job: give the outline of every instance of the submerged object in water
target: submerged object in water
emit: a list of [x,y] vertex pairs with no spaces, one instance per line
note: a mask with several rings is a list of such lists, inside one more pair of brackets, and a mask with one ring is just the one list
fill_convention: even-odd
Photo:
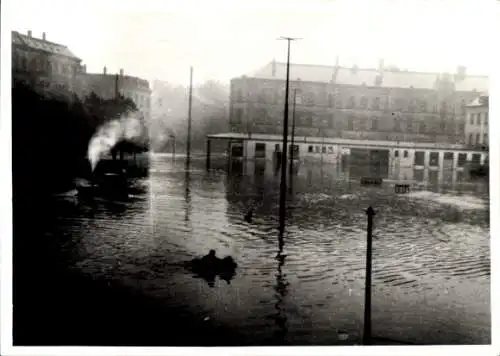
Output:
[[214,250],[210,250],[209,254],[201,258],[196,258],[186,263],[185,267],[208,281],[213,284],[216,276],[218,276],[229,284],[229,282],[235,274],[237,264],[231,256],[227,256],[222,259],[216,257]]

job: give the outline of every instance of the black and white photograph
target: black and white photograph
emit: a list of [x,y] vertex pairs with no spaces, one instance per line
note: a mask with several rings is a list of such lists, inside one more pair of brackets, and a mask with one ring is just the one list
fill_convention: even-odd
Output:
[[2,2],[2,116],[2,175],[9,175],[2,193],[2,354],[71,354],[76,348],[89,354],[167,354],[187,348],[213,354],[260,354],[253,347],[265,347],[268,353],[312,354],[318,345],[327,354],[368,354],[376,348],[379,354],[408,354],[418,347],[463,346],[475,354],[500,354],[494,347],[493,236],[498,230],[498,122],[490,113],[494,39],[499,32],[495,24],[500,5],[497,1],[459,0],[163,1],[127,1],[19,0]]

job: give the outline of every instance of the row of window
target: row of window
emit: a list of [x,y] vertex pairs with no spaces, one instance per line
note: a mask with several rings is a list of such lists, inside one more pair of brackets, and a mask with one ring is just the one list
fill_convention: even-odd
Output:
[[481,125],[482,119],[484,119],[483,123],[484,125],[488,125],[488,112],[485,112],[483,117],[481,114],[481,113],[474,114],[472,113],[469,115],[469,119],[470,125],[474,125],[474,123],[479,126]]
[[[473,133],[470,133],[468,137],[468,144],[473,145],[488,144],[488,134],[486,133],[483,134],[483,139],[481,142],[481,137],[480,133],[476,133],[474,137]],[[475,142],[474,140],[475,137]]]
[[[308,145],[308,153],[334,154],[334,146],[316,145]],[[421,151],[415,151],[414,164],[418,166],[425,166],[425,152]],[[255,157],[265,157],[265,153],[266,143],[255,143]],[[439,165],[439,152],[429,152],[429,166],[438,167]],[[467,153],[458,153],[457,166],[459,167],[463,167],[467,160]],[[451,152],[445,152],[443,157],[444,161],[449,161],[454,159],[454,154]],[[473,154],[472,161],[480,163],[481,154]],[[299,152],[299,145],[293,145],[294,155],[298,156]],[[409,153],[407,150],[403,150],[403,158],[409,158]],[[275,152],[280,152],[280,144],[275,144]],[[395,158],[400,156],[400,150],[395,150],[394,154]],[[289,146],[289,152],[290,154],[293,146]]]
[[[327,106],[331,108],[363,109],[380,110],[390,110],[409,112],[432,112],[437,113],[438,111],[442,113],[450,112],[465,113],[465,100],[462,100],[460,104],[456,106],[453,104],[442,101],[439,105],[430,103],[423,99],[411,99],[395,98],[390,102],[382,102],[382,97],[375,97],[371,98],[366,96],[357,97],[351,95],[343,107],[342,102],[338,95],[330,93],[325,97],[326,95],[309,92],[302,94],[297,94],[296,101],[297,105],[322,106]],[[270,89],[261,91],[256,97],[256,102],[277,104],[282,102],[284,94],[279,91],[273,94]],[[237,90],[235,98],[238,102],[243,101],[242,90]]]
[[48,57],[44,56],[39,56],[33,59],[29,60],[29,56],[28,53],[17,53],[14,62],[15,67],[22,70],[40,72],[42,71],[51,72],[51,74],[56,74],[68,76],[73,76],[75,73],[76,67],[70,64],[67,64],[56,61],[51,61]]
[[[456,131],[460,133],[464,133],[465,124],[452,122],[442,121],[431,123],[422,121],[418,122],[394,120],[390,123],[382,118],[373,117],[370,119],[360,119],[352,116],[344,120],[335,120],[334,115],[330,114],[314,117],[308,114],[304,115],[298,113],[295,118],[297,127],[343,129],[350,131],[357,130],[364,131],[368,130],[375,131],[387,131],[417,133],[444,133],[451,134]],[[264,109],[257,112],[253,120],[249,125],[255,125],[263,124],[274,125],[278,123],[274,118],[270,117]],[[234,115],[232,121],[233,124],[239,124],[243,123],[242,116],[243,112],[241,108],[234,109]]]

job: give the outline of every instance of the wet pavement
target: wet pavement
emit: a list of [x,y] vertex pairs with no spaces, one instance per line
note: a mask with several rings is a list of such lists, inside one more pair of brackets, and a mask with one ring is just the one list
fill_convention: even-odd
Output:
[[[53,223],[45,226],[45,238],[54,241],[59,269],[67,269],[77,274],[132,290],[139,295],[153,298],[166,309],[187,311],[190,319],[236,331],[244,344],[342,345],[360,343],[363,325],[366,224],[366,208],[371,205],[375,209],[374,230],[372,320],[374,336],[406,343],[429,344],[490,344],[490,274],[488,190],[486,183],[470,183],[455,187],[421,188],[408,194],[395,194],[391,185],[361,187],[358,180],[344,180],[336,167],[300,167],[289,190],[287,224],[282,246],[278,242],[278,209],[279,177],[271,166],[264,170],[249,164],[240,175],[235,167],[228,176],[224,161],[214,161],[210,173],[204,170],[204,159],[193,159],[190,172],[186,173],[182,157],[173,162],[169,155],[156,155],[152,157],[150,178],[142,181],[145,191],[121,202],[100,200],[90,203],[71,197],[57,202],[50,213]],[[206,254],[209,249],[215,249],[219,257],[231,255],[238,264],[237,274],[229,281],[217,279],[213,288],[181,266],[183,262]],[[155,342],[173,345],[176,341],[165,330]],[[243,219],[250,206],[254,206],[252,222]]]

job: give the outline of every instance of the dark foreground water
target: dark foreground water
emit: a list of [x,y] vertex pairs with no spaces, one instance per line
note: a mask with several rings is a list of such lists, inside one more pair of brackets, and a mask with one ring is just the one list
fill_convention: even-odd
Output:
[[[488,192],[486,183],[465,184],[459,187],[423,188],[408,195],[395,195],[393,186],[361,187],[357,181],[344,181],[331,167],[313,168],[301,167],[293,183],[288,201],[288,222],[282,246],[278,243],[278,205],[279,177],[270,166],[264,172],[248,165],[244,175],[227,174],[223,163],[206,173],[203,159],[195,159],[188,175],[181,158],[174,163],[169,156],[153,156],[150,178],[142,182],[146,191],[121,202],[99,200],[92,203],[73,198],[59,199],[41,206],[23,203],[17,210],[28,209],[33,219],[18,212],[15,223],[14,284],[14,343],[21,344],[211,345],[258,344],[330,345],[360,343],[363,325],[366,219],[365,209],[371,204],[375,210],[373,253],[373,333],[375,337],[420,344],[490,344],[490,273]],[[239,265],[236,276],[228,282],[217,278],[213,287],[184,269],[180,263],[207,253],[209,249],[215,249],[220,257],[231,255]],[[251,224],[244,220],[244,214],[253,203],[255,210]]]

